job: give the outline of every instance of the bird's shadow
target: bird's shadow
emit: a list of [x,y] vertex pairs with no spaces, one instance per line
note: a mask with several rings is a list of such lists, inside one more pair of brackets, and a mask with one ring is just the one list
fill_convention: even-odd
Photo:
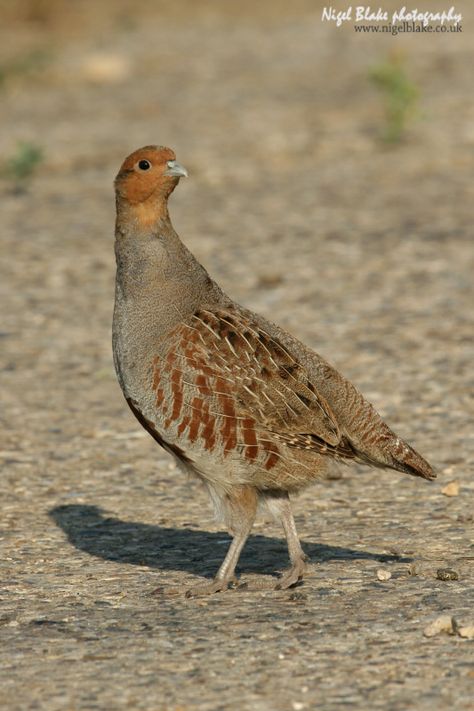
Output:
[[[148,566],[155,569],[182,571],[209,577],[213,576],[223,559],[231,538],[224,532],[209,532],[187,528],[177,528],[124,521],[107,515],[98,506],[73,504],[55,507],[49,513],[54,522],[65,532],[70,543],[78,549],[103,559],[123,563]],[[288,565],[286,543],[283,539],[251,534],[240,559],[239,572],[272,573]],[[364,559],[382,562],[411,562],[410,558],[387,554],[381,554],[328,545],[302,542],[304,551],[313,561],[348,560]]]

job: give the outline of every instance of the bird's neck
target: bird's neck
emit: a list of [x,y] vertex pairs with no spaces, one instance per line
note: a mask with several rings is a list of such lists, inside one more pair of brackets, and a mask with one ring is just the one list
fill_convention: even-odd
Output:
[[117,211],[115,251],[117,264],[115,302],[113,322],[113,345],[115,366],[123,389],[132,397],[142,390],[150,374],[150,354],[159,357],[163,355],[167,337],[178,324],[189,319],[201,306],[221,303],[225,295],[181,241],[172,226],[167,213],[149,225],[144,225],[140,208],[128,207]]
[[116,227],[122,229],[122,232],[128,231],[144,233],[154,232],[157,225],[168,225],[172,229],[168,211],[168,196],[165,194],[154,193],[145,200],[138,202],[131,202],[119,199],[116,200],[116,210],[117,216]]
[[160,217],[148,223],[144,222],[143,207],[128,205],[117,210],[116,237],[115,248],[117,267],[116,286],[116,299],[125,307],[135,310],[149,313],[154,318],[166,311],[169,315],[173,314],[185,316],[191,314],[208,292],[213,290],[213,283],[204,269],[181,241],[173,228],[165,205]]

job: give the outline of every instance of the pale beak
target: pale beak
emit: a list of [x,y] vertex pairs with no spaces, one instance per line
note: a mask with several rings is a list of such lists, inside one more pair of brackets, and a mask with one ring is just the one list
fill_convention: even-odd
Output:
[[175,160],[171,160],[167,162],[168,169],[164,173],[165,176],[188,177],[188,173],[186,169],[179,163]]

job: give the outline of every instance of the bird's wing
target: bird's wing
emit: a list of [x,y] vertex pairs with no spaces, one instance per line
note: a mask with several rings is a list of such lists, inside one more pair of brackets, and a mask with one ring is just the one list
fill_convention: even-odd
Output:
[[210,449],[218,436],[229,449],[243,441],[251,448],[254,437],[250,430],[265,431],[284,445],[346,457],[353,457],[349,443],[342,437],[335,417],[328,403],[317,390],[302,364],[297,361],[285,346],[254,321],[234,310],[220,308],[202,309],[195,313],[192,318],[180,324],[167,337],[169,348],[163,359],[155,359],[155,389],[157,393],[157,404],[165,403],[168,410],[168,425],[175,420],[181,432],[187,431],[191,439],[199,436],[210,441]]

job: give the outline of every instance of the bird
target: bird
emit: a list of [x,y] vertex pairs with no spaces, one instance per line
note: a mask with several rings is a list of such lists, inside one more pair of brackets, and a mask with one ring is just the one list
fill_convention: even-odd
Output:
[[307,562],[295,525],[289,497],[324,476],[331,461],[357,462],[381,469],[392,469],[431,481],[437,476],[433,467],[391,429],[358,390],[326,360],[282,328],[235,302],[227,295],[183,243],[169,220],[168,199],[181,179],[189,175],[170,148],[151,144],[135,151],[125,159],[115,179],[116,209],[115,249],[116,281],[112,334],[115,371],[127,403],[140,424],[184,471],[205,484],[219,519],[225,524],[232,538],[228,551],[214,578],[184,591],[189,596],[221,592],[239,586],[235,571],[242,550],[251,531],[259,505],[263,503],[282,526],[287,542],[290,566],[277,580],[275,588],[285,590],[302,582]]

